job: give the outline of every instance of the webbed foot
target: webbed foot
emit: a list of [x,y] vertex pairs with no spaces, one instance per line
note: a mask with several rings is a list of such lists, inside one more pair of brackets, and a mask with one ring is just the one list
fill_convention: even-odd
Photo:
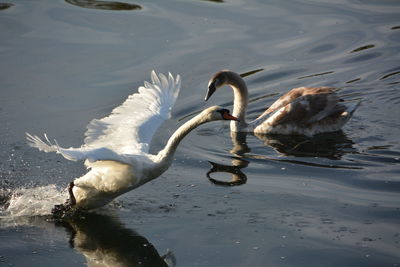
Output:
[[68,187],[69,199],[67,199],[65,203],[61,204],[55,205],[51,212],[54,218],[59,219],[60,219],[64,218],[67,213],[73,209],[76,205],[76,200],[74,195],[73,194],[73,190],[74,184],[75,183],[71,182]]
[[68,187],[69,198],[70,199],[66,201],[69,201],[71,205],[76,205],[76,201],[75,197],[73,193],[74,182],[73,181],[71,182],[70,183]]

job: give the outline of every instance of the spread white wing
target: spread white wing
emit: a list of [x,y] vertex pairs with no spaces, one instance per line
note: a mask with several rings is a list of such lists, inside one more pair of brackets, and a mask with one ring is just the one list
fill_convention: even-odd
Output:
[[139,151],[148,152],[149,144],[155,132],[165,120],[170,118],[172,108],[178,95],[180,87],[180,75],[175,78],[169,73],[168,77],[162,74],[157,75],[153,70],[151,74],[152,83],[145,82],[144,85],[138,88],[138,93],[130,95],[124,103],[113,110],[109,116],[99,120],[93,119],[87,127],[87,131],[85,135],[85,147],[93,148],[106,147],[120,154],[131,154]]
[[165,120],[170,118],[171,114],[171,110],[178,96],[181,82],[179,74],[175,78],[170,74],[166,76],[162,74],[157,75],[153,70],[151,76],[152,83],[144,82],[144,86],[138,87],[138,93],[131,94],[126,101],[114,109],[109,116],[101,119],[94,119],[88,124],[85,136],[85,144],[78,148],[61,148],[55,140],[55,144],[51,143],[45,134],[45,142],[38,137],[27,133],[27,139],[30,145],[46,152],[57,152],[62,154],[66,158],[72,160],[78,160],[89,159],[90,161],[101,160],[115,160],[124,161],[122,158],[130,154],[147,153],[149,148],[149,144],[155,132]]

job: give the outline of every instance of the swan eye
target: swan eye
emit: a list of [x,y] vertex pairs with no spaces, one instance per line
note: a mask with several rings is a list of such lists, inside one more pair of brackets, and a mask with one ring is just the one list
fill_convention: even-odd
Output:
[[227,109],[221,109],[216,111],[219,112],[224,120],[231,120],[240,121],[237,118],[231,115],[230,116],[230,111]]
[[221,109],[215,110],[222,115],[226,114],[225,113],[229,114],[231,112],[227,109],[221,108],[223,109]]

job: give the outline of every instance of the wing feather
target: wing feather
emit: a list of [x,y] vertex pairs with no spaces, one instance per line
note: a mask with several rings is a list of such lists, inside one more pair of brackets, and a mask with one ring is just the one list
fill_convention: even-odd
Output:
[[257,118],[257,120],[261,118],[266,116],[267,114],[272,113],[291,103],[293,103],[305,98],[310,99],[310,101],[317,102],[313,98],[314,96],[323,95],[331,97],[332,101],[337,100],[332,97],[337,97],[335,91],[334,93],[334,88],[326,87],[298,87],[300,88],[295,88],[291,90],[287,93],[282,96],[277,100],[262,114]]
[[112,111],[110,115],[99,120],[95,119],[87,126],[87,131],[85,135],[85,147],[95,148],[104,147],[108,148],[119,154],[130,154],[140,152],[148,152],[150,142],[154,134],[164,121],[171,117],[171,111],[179,93],[181,80],[178,74],[175,79],[170,72],[168,78],[163,74],[158,75],[152,70],[151,75],[152,83],[145,82],[144,85],[138,88],[138,93],[130,95],[126,101]]
[[327,117],[335,115],[339,116],[346,108],[344,105],[339,104],[339,99],[335,93],[323,93],[321,94],[308,94],[298,97],[291,102],[279,108],[275,111],[272,114],[266,121],[269,125],[275,126],[281,124],[290,123],[306,127],[306,126],[321,120]]
[[178,74],[175,79],[170,72],[167,77],[163,74],[158,75],[152,70],[151,75],[152,83],[144,82],[144,86],[138,87],[138,92],[129,96],[126,101],[112,111],[110,115],[101,119],[94,119],[88,124],[84,142],[86,143],[79,148],[64,148],[59,146],[56,140],[52,144],[45,133],[44,137],[44,141],[37,136],[26,133],[29,145],[45,152],[54,152],[59,153],[69,160],[81,160],[88,159],[89,161],[104,160],[115,160],[124,162],[128,154],[148,153],[149,145],[154,134],[164,121],[170,118],[172,108],[178,96],[181,84],[181,80]]

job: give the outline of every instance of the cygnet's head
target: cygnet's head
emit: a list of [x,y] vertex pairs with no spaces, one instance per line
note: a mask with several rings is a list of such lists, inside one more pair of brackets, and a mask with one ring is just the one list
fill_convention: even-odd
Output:
[[234,84],[238,81],[242,79],[239,74],[236,73],[229,70],[221,70],[216,73],[209,81],[207,94],[205,98],[206,102],[216,90],[224,85],[229,84]]
[[229,110],[221,107],[219,106],[212,106],[202,111],[199,115],[199,116],[203,117],[205,122],[209,121],[224,120],[233,120],[237,121],[239,120],[235,117],[231,115]]
[[227,83],[228,79],[227,74],[228,70],[222,70],[214,74],[214,75],[209,81],[208,86],[208,90],[205,99],[206,102],[216,90],[217,89]]

